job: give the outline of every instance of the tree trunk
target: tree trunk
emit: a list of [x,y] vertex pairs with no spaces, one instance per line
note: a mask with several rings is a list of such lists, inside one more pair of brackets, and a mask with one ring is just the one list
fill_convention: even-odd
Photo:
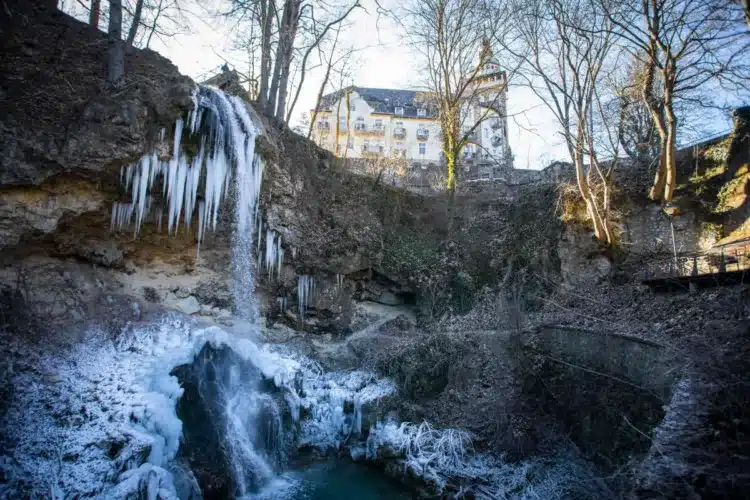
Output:
[[[346,144],[345,148],[344,159],[346,159],[348,152],[349,146],[349,142],[351,138],[351,109],[350,104],[351,91],[346,91],[346,126],[347,130],[346,139]],[[342,80],[342,86],[343,84],[343,78]]]
[[[576,172],[576,179],[580,195],[583,199],[587,209],[587,212],[593,224],[595,237],[601,242],[608,243],[607,235],[592,192],[584,170],[583,159],[583,138],[580,134],[584,132],[579,132],[574,145],[569,142],[569,148],[574,164]],[[578,121],[578,130],[582,131],[586,129],[586,123]]]
[[280,79],[283,62],[282,60],[286,51],[286,46],[288,37],[287,33],[290,27],[290,20],[292,12],[292,5],[295,0],[285,0],[279,34],[278,46],[274,63],[274,67],[267,104],[265,111],[268,116],[273,116],[275,112]]
[[261,40],[261,59],[260,78],[258,98],[259,106],[261,110],[265,110],[268,104],[268,90],[271,66],[271,39],[272,25],[274,14],[274,9],[275,3],[271,0],[266,0],[261,3],[261,21],[262,25]]
[[129,32],[126,45],[129,50],[132,46],[138,29],[141,21],[142,10],[143,6],[143,0],[138,0],[135,9],[132,23]]
[[279,84],[276,113],[276,118],[284,122],[285,116],[286,99],[288,91],[288,83],[293,53],[294,40],[295,40],[299,22],[299,16],[300,2],[297,0],[292,0],[291,13],[289,17],[289,25],[286,34],[287,41],[285,45],[285,51],[283,55]]
[[667,126],[665,122],[664,111],[664,101],[659,102],[654,94],[653,87],[656,67],[655,62],[657,48],[654,40],[652,38],[650,45],[648,54],[650,59],[646,68],[645,76],[641,92],[641,96],[648,108],[653,120],[660,138],[660,152],[659,165],[656,172],[653,184],[649,192],[650,199],[657,201],[662,199],[666,177],[666,158],[668,146],[668,139]]
[[92,29],[98,30],[99,21],[100,17],[101,4],[101,0],[92,0],[89,18],[89,23]]
[[676,156],[676,134],[677,122],[671,110],[672,109],[668,109],[667,114],[668,127],[666,151],[664,164],[665,166],[665,181],[663,199],[664,203],[672,201],[674,190],[676,186],[677,175]]
[[446,155],[447,179],[447,188],[449,192],[455,191],[456,185],[456,175],[455,171],[457,154],[455,151],[451,151],[450,153]]
[[742,2],[745,14],[745,20],[748,26],[750,27],[750,0],[742,0]]
[[122,5],[121,0],[110,0],[109,24],[108,35],[109,33],[108,48],[108,81],[111,86],[117,89],[122,87],[125,73],[124,48],[121,37],[122,33]]
[[656,172],[653,185],[652,186],[649,193],[649,198],[655,201],[661,200],[664,192],[664,187],[666,182],[667,170],[667,160],[666,153],[668,149],[668,138],[666,132],[663,137],[660,130],[660,150],[659,165]]
[[575,163],[577,183],[579,188],[579,191],[586,205],[587,211],[593,224],[595,237],[602,242],[607,243],[607,239],[603,224],[598,212],[597,207],[584,172],[582,158],[577,157]]

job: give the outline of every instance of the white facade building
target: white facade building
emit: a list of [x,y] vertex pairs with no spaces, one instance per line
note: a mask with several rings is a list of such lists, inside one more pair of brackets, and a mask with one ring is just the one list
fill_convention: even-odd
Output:
[[[405,157],[410,167],[439,168],[442,163],[441,132],[437,106],[426,92],[392,89],[370,88],[352,86],[323,97],[320,108],[314,112],[313,138],[319,145],[339,157],[357,159],[361,158],[374,159],[392,157]],[[507,139],[506,97],[507,93],[506,77],[496,61],[489,56],[475,78],[476,84],[464,106],[462,119],[467,132],[477,121],[481,121],[469,138],[469,142],[462,152],[460,175],[472,179],[491,178],[494,170],[512,168],[512,159]]]

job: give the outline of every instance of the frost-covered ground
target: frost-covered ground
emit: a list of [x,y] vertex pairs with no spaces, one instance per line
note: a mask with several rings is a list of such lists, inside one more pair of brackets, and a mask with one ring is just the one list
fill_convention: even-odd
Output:
[[346,401],[359,410],[361,405],[394,391],[392,383],[361,372],[325,373],[314,363],[280,347],[259,346],[249,339],[232,336],[217,327],[201,327],[184,316],[169,314],[150,323],[129,328],[114,340],[100,330],[91,329],[73,346],[57,346],[46,343],[29,344],[0,332],[0,347],[7,362],[3,368],[8,385],[14,389],[2,421],[6,430],[0,466],[8,482],[0,492],[4,496],[24,495],[54,497],[91,496],[124,497],[135,491],[159,491],[161,497],[168,498],[177,494],[167,467],[178,451],[182,426],[174,410],[183,390],[171,372],[176,366],[191,362],[205,344],[228,345],[243,358],[259,368],[263,375],[287,391],[287,402],[295,416],[305,407],[310,417],[304,421],[302,439],[320,447],[337,446],[342,438],[360,430],[361,412],[343,414]]

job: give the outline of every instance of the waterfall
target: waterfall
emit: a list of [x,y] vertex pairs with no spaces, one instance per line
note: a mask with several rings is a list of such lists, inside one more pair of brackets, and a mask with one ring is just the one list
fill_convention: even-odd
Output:
[[[183,219],[185,230],[189,230],[197,208],[198,223],[196,232],[199,249],[207,230],[216,231],[221,203],[230,193],[234,195],[234,224],[232,240],[232,291],[237,315],[251,321],[258,318],[258,308],[254,295],[253,261],[251,255],[254,226],[259,218],[258,207],[263,171],[263,161],[255,153],[255,140],[259,132],[249,113],[247,104],[235,96],[229,96],[219,90],[202,86],[197,88],[193,96],[194,108],[185,121],[181,117],[175,122],[170,159],[161,160],[155,152],[147,153],[136,163],[121,169],[121,182],[133,202],[116,202],[112,208],[111,227],[112,231],[121,231],[133,225],[134,235],[138,234],[157,196],[165,199],[167,207],[168,232],[174,235]],[[198,143],[197,153],[191,157],[183,146],[183,136]],[[159,211],[157,225],[161,229],[161,216]],[[164,130],[159,139],[164,142]],[[157,183],[161,183],[161,190],[157,189]]]
[[[247,340],[238,341],[211,328],[200,335],[191,334],[180,349],[171,348],[169,356],[154,361],[149,390],[158,406],[139,413],[136,428],[145,430],[159,445],[142,472],[152,474],[154,469],[166,467],[179,451],[186,457],[200,455],[210,448],[214,450],[211,463],[202,462],[198,470],[214,467],[209,477],[228,476],[233,497],[243,497],[270,487],[281,470],[291,441],[322,448],[339,447],[351,437],[360,437],[363,424],[362,405],[395,391],[392,383],[362,372],[326,373],[314,363],[290,352],[273,353]],[[160,130],[161,152],[170,146],[170,158],[162,158],[154,151],[146,154],[137,162],[121,169],[121,183],[131,200],[112,205],[111,231],[131,230],[136,237],[146,221],[153,222],[160,230],[165,216],[168,234],[175,234],[181,227],[196,234],[198,250],[208,231],[216,231],[223,200],[233,196],[232,257],[232,290],[237,316],[254,323],[259,319],[259,309],[254,296],[255,274],[264,265],[270,279],[281,274],[284,256],[281,236],[268,228],[265,232],[265,252],[261,254],[263,230],[259,201],[264,164],[254,150],[259,128],[253,121],[245,103],[216,89],[200,86],[193,94],[194,108],[187,117],[176,120],[171,140]],[[297,291],[300,319],[313,303],[315,284],[314,276],[299,275]],[[141,481],[134,470],[117,487],[124,492],[133,491]],[[286,297],[278,298],[282,313],[286,308]],[[339,289],[343,284],[343,275],[338,280]]]

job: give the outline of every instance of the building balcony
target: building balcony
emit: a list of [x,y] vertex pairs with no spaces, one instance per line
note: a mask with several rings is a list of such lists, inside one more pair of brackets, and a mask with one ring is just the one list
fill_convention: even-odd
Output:
[[393,131],[393,137],[402,139],[406,137],[406,129],[403,127],[395,127]]
[[490,127],[494,130],[500,129],[502,125],[500,120],[498,119],[494,119],[490,121]]
[[382,124],[377,126],[377,124],[368,129],[364,129],[359,132],[360,135],[379,136],[383,136],[385,133],[385,128]]
[[318,131],[322,134],[327,134],[330,130],[330,124],[327,122],[319,122],[318,121],[317,126]]
[[418,129],[416,133],[416,136],[418,140],[428,140],[429,138],[429,131],[426,129]]
[[363,145],[361,151],[362,156],[367,157],[376,157],[380,156],[383,152],[383,147],[379,145]]

